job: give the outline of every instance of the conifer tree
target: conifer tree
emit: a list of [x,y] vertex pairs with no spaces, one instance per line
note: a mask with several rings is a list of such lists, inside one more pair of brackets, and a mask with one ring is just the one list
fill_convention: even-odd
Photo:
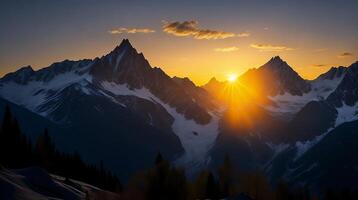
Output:
[[218,172],[219,178],[220,196],[223,198],[225,198],[233,194],[230,193],[233,191],[234,183],[236,175],[234,172],[234,170],[230,159],[228,155],[226,155],[224,161],[224,163],[219,167]]

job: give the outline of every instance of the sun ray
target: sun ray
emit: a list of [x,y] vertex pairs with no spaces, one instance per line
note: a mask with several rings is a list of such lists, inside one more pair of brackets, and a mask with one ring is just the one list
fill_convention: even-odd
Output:
[[232,83],[236,81],[238,76],[236,75],[238,74],[228,74],[227,79],[228,81]]

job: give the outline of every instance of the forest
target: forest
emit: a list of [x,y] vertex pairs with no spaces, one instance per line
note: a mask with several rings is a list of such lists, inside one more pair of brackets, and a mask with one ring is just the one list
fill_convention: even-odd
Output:
[[78,153],[65,153],[58,150],[53,142],[47,129],[46,128],[35,141],[31,141],[21,129],[18,121],[12,114],[10,109],[7,105],[1,125],[0,138],[0,170],[9,169],[19,169],[34,166],[38,166],[46,170],[50,173],[64,177],[68,180],[76,180],[84,182],[112,192],[119,193],[120,199],[157,200],[207,199],[268,200],[312,200],[316,199],[329,200],[341,199],[350,200],[358,199],[358,192],[347,189],[339,191],[329,188],[319,193],[311,192],[309,186],[292,186],[283,179],[274,183],[270,182],[266,176],[259,169],[254,171],[242,171],[234,167],[229,156],[227,156],[221,166],[215,170],[203,170],[193,179],[188,179],[184,169],[173,165],[162,156],[159,151],[153,162],[153,166],[149,169],[137,172],[135,176],[131,178],[128,183],[122,184],[119,177],[105,168],[102,161],[97,164],[90,164],[85,162]]

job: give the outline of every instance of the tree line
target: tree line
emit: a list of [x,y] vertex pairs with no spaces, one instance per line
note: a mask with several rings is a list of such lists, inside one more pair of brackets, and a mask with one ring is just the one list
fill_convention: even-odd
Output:
[[110,191],[119,192],[122,190],[122,186],[117,176],[104,168],[102,162],[98,165],[86,164],[77,152],[72,154],[60,152],[56,147],[51,138],[47,129],[42,132],[34,142],[33,142],[23,133],[17,120],[11,113],[9,106],[6,106],[4,115],[0,131],[0,165],[4,167],[14,169],[32,166],[39,166],[54,174],[69,178],[75,179]]
[[51,173],[65,177],[77,180],[120,194],[120,198],[124,200],[193,200],[210,199],[214,200],[218,199],[257,200],[338,200],[342,199],[349,200],[354,200],[358,199],[358,192],[350,190],[325,190],[319,197],[312,195],[308,187],[304,186],[297,186],[293,187],[283,180],[279,181],[273,188],[266,176],[258,170],[250,171],[241,171],[234,167],[229,156],[226,156],[223,162],[215,171],[211,170],[202,170],[194,180],[188,180],[184,168],[174,166],[159,153],[154,160],[153,166],[149,169],[137,172],[124,187],[122,185],[117,176],[104,168],[102,162],[98,165],[86,164],[77,152],[72,154],[60,152],[56,147],[51,138],[47,129],[33,142],[21,131],[18,121],[12,114],[9,107],[7,105],[4,115],[0,130],[0,165],[9,168],[22,168],[37,165],[47,170]]

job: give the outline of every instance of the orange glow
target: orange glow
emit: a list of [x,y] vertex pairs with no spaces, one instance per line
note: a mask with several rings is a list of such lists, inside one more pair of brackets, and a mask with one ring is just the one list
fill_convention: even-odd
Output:
[[227,78],[228,81],[232,83],[236,81],[238,76],[235,74],[229,74]]
[[225,113],[223,118],[223,122],[227,125],[226,127],[230,129],[233,133],[245,134],[249,134],[250,130],[257,124],[266,121],[265,114],[261,108],[261,105],[267,103],[268,101],[260,86],[260,82],[256,80],[251,80],[255,78],[250,76],[250,83],[245,80],[240,80],[236,74],[229,74],[227,77],[227,81],[220,91],[218,88],[211,90],[211,91],[220,101],[220,103],[226,105],[227,109]]

